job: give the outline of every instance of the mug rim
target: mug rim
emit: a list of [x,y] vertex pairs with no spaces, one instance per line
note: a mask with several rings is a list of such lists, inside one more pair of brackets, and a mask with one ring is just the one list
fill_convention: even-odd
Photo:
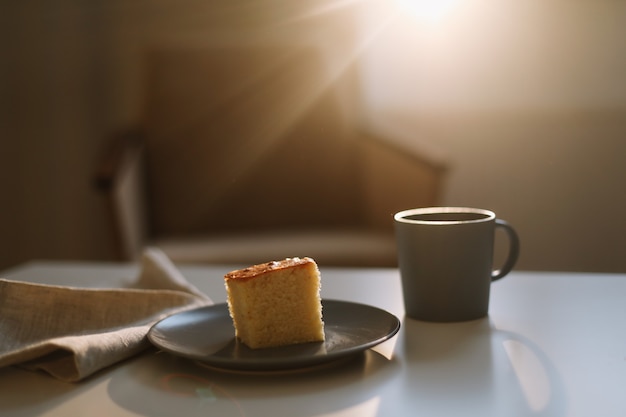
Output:
[[[494,212],[490,210],[470,207],[443,207],[428,207],[403,210],[394,214],[394,219],[396,222],[410,224],[435,225],[442,225],[461,224],[486,222],[495,220],[496,216]],[[433,220],[413,219],[407,218],[410,216],[434,214],[452,214],[450,213],[467,214],[475,214],[485,216],[477,219],[461,220]]]

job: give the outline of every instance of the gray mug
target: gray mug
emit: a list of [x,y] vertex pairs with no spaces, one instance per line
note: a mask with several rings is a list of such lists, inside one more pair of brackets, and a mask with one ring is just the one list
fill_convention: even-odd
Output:
[[[477,319],[488,315],[491,282],[506,276],[515,265],[519,254],[519,239],[514,229],[505,221],[497,218],[492,211],[474,208],[456,207],[431,207],[406,210],[394,214],[399,267],[401,276],[406,316],[419,320],[439,322],[453,322]],[[509,239],[509,251],[503,266],[499,270],[493,271],[494,240],[496,228],[504,229]]]

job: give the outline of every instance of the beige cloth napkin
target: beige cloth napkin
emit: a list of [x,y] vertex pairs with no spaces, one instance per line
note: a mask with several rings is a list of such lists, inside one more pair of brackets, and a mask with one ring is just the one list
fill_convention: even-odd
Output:
[[35,370],[42,370],[61,380],[78,381],[104,368],[138,353],[150,346],[146,336],[152,324],[165,317],[176,312],[211,304],[209,297],[187,282],[165,254],[158,249],[150,248],[143,253],[140,272],[131,288],[107,289],[91,289],[37,284],[0,279],[0,366],[16,365]]

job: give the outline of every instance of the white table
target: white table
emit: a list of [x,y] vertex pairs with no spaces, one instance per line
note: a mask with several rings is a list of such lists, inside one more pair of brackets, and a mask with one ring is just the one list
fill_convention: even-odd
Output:
[[[402,329],[394,338],[354,359],[314,371],[267,375],[238,374],[207,369],[187,360],[153,350],[101,372],[94,377],[77,384],[63,383],[48,376],[11,367],[0,369],[0,415],[4,417],[31,416],[262,416],[394,416],[499,416],[517,416],[622,417],[626,415],[626,275],[518,272],[492,285],[490,317],[482,320],[455,324],[433,324],[404,319],[398,271],[394,269],[335,269],[322,267],[322,297],[369,303],[390,311],[402,319]],[[75,263],[39,263],[35,262],[1,273],[2,277],[42,283],[106,287],[118,286],[137,272],[135,265]],[[180,267],[184,275],[218,302],[226,299],[222,276],[234,266]]]

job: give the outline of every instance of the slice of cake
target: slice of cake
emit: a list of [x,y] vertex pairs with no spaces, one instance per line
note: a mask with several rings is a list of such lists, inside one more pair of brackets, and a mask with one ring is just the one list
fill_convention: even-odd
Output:
[[247,346],[254,349],[309,342],[325,341],[320,294],[321,283],[319,270],[313,258],[303,258],[288,258],[281,261],[273,261],[230,272],[224,276],[228,299],[228,305],[235,329],[236,336]]

